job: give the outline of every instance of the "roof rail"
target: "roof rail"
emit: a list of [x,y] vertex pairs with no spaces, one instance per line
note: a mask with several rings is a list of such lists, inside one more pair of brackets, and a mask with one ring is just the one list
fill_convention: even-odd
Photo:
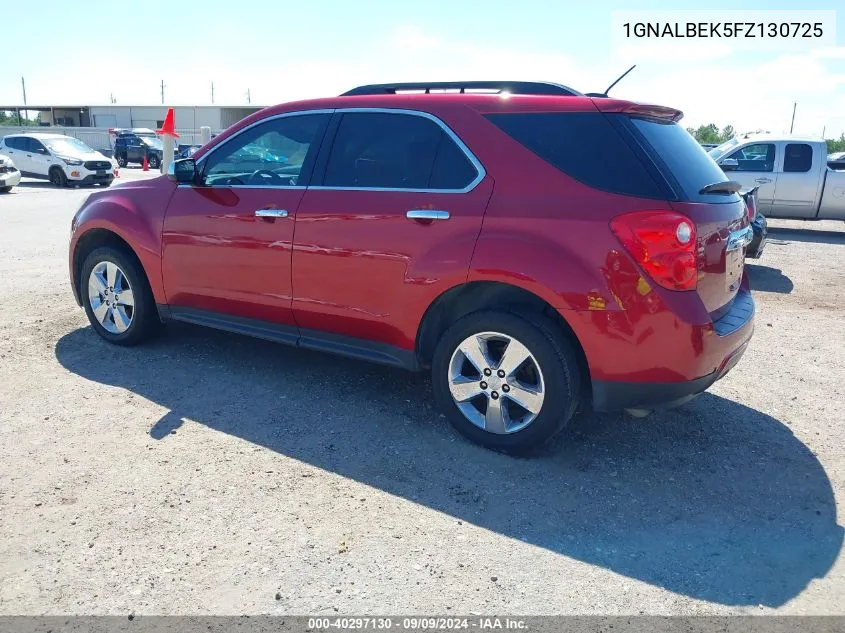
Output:
[[532,95],[583,96],[577,91],[565,86],[549,82],[503,81],[475,81],[459,82],[431,82],[379,84],[360,86],[344,93],[339,96],[350,96],[396,94],[403,92],[423,92],[428,95],[433,91],[457,91],[462,94],[470,91]]

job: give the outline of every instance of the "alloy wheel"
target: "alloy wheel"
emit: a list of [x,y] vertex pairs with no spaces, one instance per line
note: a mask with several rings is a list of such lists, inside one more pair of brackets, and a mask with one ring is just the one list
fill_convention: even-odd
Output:
[[545,384],[540,366],[534,355],[519,341],[511,336],[496,332],[483,332],[469,336],[458,345],[451,357],[448,370],[448,382],[451,395],[460,412],[474,425],[488,432],[496,434],[508,434],[520,431],[533,422],[540,413],[545,397]]
[[135,301],[133,291],[124,271],[111,261],[103,261],[96,264],[89,275],[88,286],[88,297],[94,316],[103,328],[111,334],[120,334],[126,332],[131,325],[135,314]]

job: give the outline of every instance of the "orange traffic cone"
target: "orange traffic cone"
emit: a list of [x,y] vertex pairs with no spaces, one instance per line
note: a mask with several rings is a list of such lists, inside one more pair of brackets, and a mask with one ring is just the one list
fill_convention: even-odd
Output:
[[149,171],[149,166],[147,156],[145,155],[143,159],[142,166],[142,170],[146,172],[147,171]]
[[168,135],[174,138],[179,138],[179,136],[175,130],[175,121],[174,108],[169,108],[163,124],[161,128],[156,130],[157,134],[162,135]]

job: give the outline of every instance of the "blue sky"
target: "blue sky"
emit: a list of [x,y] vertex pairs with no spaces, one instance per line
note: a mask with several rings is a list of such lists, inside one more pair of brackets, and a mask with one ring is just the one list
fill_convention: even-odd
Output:
[[[0,104],[21,102],[20,76],[26,77],[28,102],[51,104],[107,104],[112,93],[120,104],[160,103],[159,82],[164,78],[166,101],[171,104],[210,104],[210,83],[214,80],[216,104],[245,104],[247,88],[255,104],[270,104],[293,99],[336,94],[357,84],[384,81],[455,79],[543,79],[563,83],[584,91],[603,90],[615,76],[635,62],[639,67],[614,90],[614,96],[664,104],[683,109],[687,126],[710,122],[746,129],[788,130],[793,101],[798,101],[795,132],[819,135],[826,126],[828,137],[845,132],[845,7],[837,17],[838,44],[804,52],[756,52],[724,50],[708,41],[680,53],[618,51],[611,44],[611,13],[618,9],[713,9],[703,2],[606,2],[433,0],[411,3],[383,0],[312,3],[259,0],[237,3],[214,0],[194,2],[114,2],[106,12],[100,3],[80,2],[73,11],[63,11],[61,20],[38,20],[36,40],[23,17],[20,28],[9,28],[18,18],[4,12],[3,49],[8,52],[0,69]],[[797,9],[795,0],[719,4],[718,9]],[[835,9],[838,2],[817,2],[802,9]]]

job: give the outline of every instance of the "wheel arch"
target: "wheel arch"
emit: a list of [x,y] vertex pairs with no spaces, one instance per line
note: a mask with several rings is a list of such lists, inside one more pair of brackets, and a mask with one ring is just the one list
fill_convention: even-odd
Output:
[[574,331],[559,312],[544,299],[533,293],[517,286],[501,282],[479,281],[472,281],[451,288],[440,294],[429,306],[422,318],[416,337],[416,354],[422,366],[430,366],[436,346],[441,334],[454,322],[470,313],[482,310],[498,309],[525,314],[534,314],[544,317],[555,325],[559,332],[572,343],[581,375],[583,393],[591,393],[591,382],[589,368],[584,350]]
[[96,249],[102,247],[111,247],[120,250],[133,259],[145,276],[148,287],[150,286],[149,275],[138,255],[126,240],[115,232],[105,228],[92,228],[79,237],[75,245],[72,257],[73,290],[78,303],[82,304],[83,299],[81,274],[83,264],[88,255]]

